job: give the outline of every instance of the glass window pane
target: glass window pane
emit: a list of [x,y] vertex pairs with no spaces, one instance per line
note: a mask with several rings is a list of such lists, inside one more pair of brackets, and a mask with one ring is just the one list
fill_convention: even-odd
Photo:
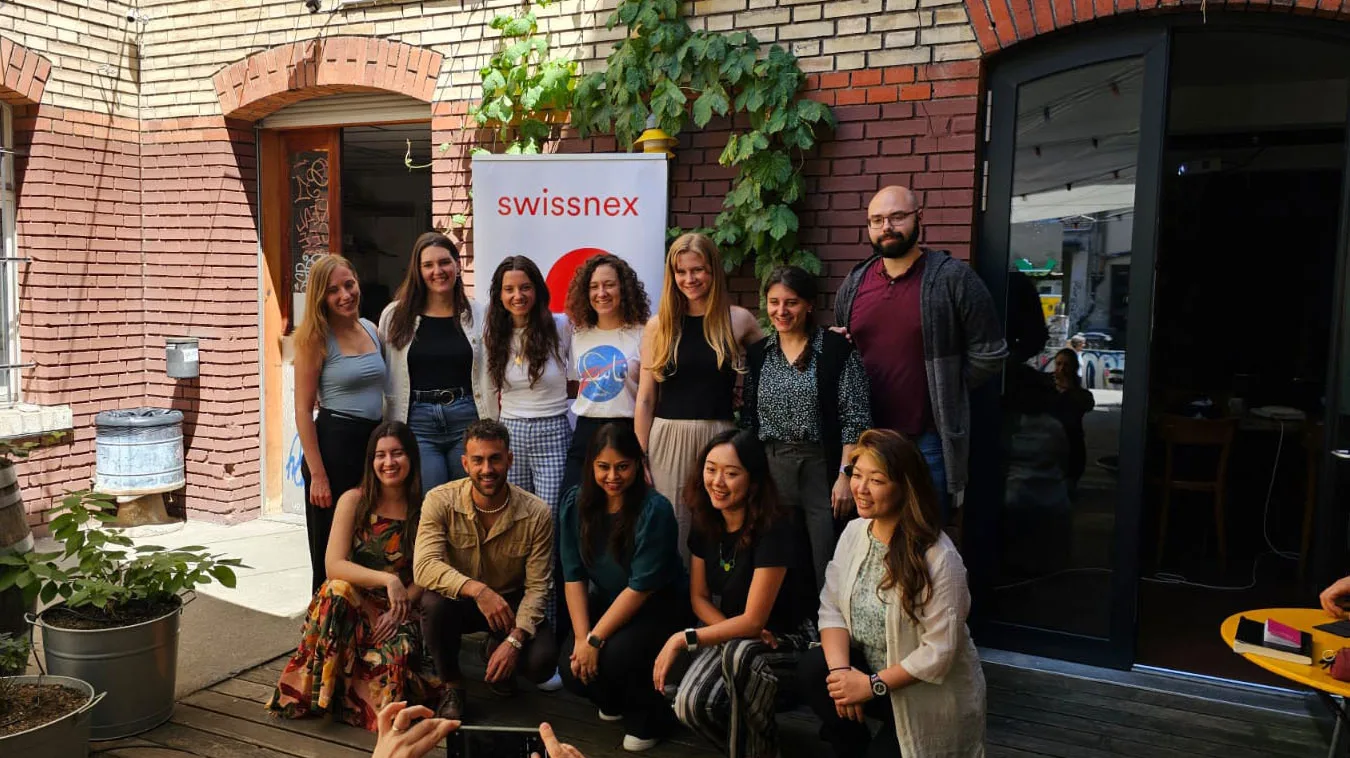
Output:
[[1013,357],[1004,382],[1002,439],[1004,494],[1000,524],[1001,552],[993,615],[1001,621],[1100,637],[1109,635],[1115,524],[1136,168],[1144,70],[1143,59],[1131,58],[1077,68],[1024,84],[1019,88],[1008,260],[1008,335]]

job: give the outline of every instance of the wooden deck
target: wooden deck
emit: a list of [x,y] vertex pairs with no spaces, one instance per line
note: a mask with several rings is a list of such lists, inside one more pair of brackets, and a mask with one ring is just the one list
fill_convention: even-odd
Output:
[[[1252,709],[1194,696],[988,664],[988,752],[991,758],[1179,758],[1183,756],[1261,758],[1322,756],[1326,754],[1331,722],[1310,705],[1311,716]],[[104,758],[368,758],[375,736],[357,729],[320,720],[283,721],[261,708],[286,658],[280,658],[182,699],[170,722],[134,739],[93,744],[92,754]],[[532,726],[545,719],[590,758],[627,755],[619,748],[621,729],[598,720],[590,704],[565,692],[542,694],[529,689],[506,701],[491,696],[479,685],[470,689],[470,700],[490,712],[495,723]],[[781,715],[783,758],[826,758],[830,752],[816,737],[814,720],[803,710]],[[647,754],[655,758],[715,756],[720,753],[685,730]]]

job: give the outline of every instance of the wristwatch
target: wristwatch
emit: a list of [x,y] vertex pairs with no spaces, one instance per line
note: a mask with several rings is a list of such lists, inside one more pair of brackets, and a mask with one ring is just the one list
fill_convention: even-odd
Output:
[[684,637],[687,651],[692,652],[696,651],[699,645],[698,637],[695,628],[689,628],[684,631]]
[[523,643],[512,634],[508,633],[504,638],[506,643],[512,646],[515,650],[519,651],[523,649]]
[[889,694],[889,686],[882,680],[878,674],[872,674],[869,678],[873,695],[878,698],[884,697]]
[[602,649],[605,643],[605,640],[600,638],[593,633],[587,635],[586,641],[589,645],[597,650]]

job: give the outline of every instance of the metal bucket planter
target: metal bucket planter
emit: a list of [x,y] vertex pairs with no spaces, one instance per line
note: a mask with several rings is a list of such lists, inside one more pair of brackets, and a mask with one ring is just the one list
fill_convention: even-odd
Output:
[[[15,554],[21,555],[33,551],[34,540],[28,525],[12,461],[0,457],[0,556]],[[25,636],[28,632],[28,624],[24,617],[34,611],[34,602],[25,602],[21,588],[11,587],[0,592],[0,633],[8,633],[14,636]]]
[[35,622],[42,631],[44,659],[49,673],[85,680],[109,696],[94,709],[90,737],[95,740],[117,739],[141,733],[162,724],[171,717],[175,700],[176,668],[182,603],[178,608],[159,618],[126,627],[90,630],[65,629],[51,626],[39,615]]
[[37,727],[5,737],[0,737],[0,755],[41,757],[84,758],[88,755],[88,743],[90,739],[91,713],[104,698],[104,694],[95,694],[95,689],[87,682],[64,676],[17,676],[6,679],[21,684],[59,684],[85,693],[89,699],[80,708],[60,718]]

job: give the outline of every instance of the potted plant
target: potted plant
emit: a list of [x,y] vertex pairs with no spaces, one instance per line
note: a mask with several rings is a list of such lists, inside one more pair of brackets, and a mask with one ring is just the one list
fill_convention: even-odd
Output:
[[[34,544],[18,485],[14,459],[26,458],[33,448],[59,440],[64,434],[58,431],[38,438],[0,440],[0,556],[32,551]],[[35,609],[31,602],[26,602],[20,588],[12,587],[0,592],[0,632],[19,637],[28,634],[29,626],[24,617]]]
[[101,699],[87,682],[60,676],[24,676],[29,650],[28,638],[0,633],[0,755],[27,756],[58,756],[76,758],[87,756],[90,730],[90,712]]
[[147,731],[168,719],[173,710],[180,619],[184,593],[215,580],[228,588],[235,585],[234,567],[242,566],[241,560],[215,555],[198,545],[170,551],[156,546],[136,546],[129,537],[104,527],[117,519],[114,497],[82,490],[65,496],[49,525],[52,536],[64,546],[62,551],[0,556],[0,590],[16,585],[29,597],[51,604],[33,620],[42,631],[44,656],[49,672],[84,680],[109,696],[93,710],[92,739],[116,739]]

